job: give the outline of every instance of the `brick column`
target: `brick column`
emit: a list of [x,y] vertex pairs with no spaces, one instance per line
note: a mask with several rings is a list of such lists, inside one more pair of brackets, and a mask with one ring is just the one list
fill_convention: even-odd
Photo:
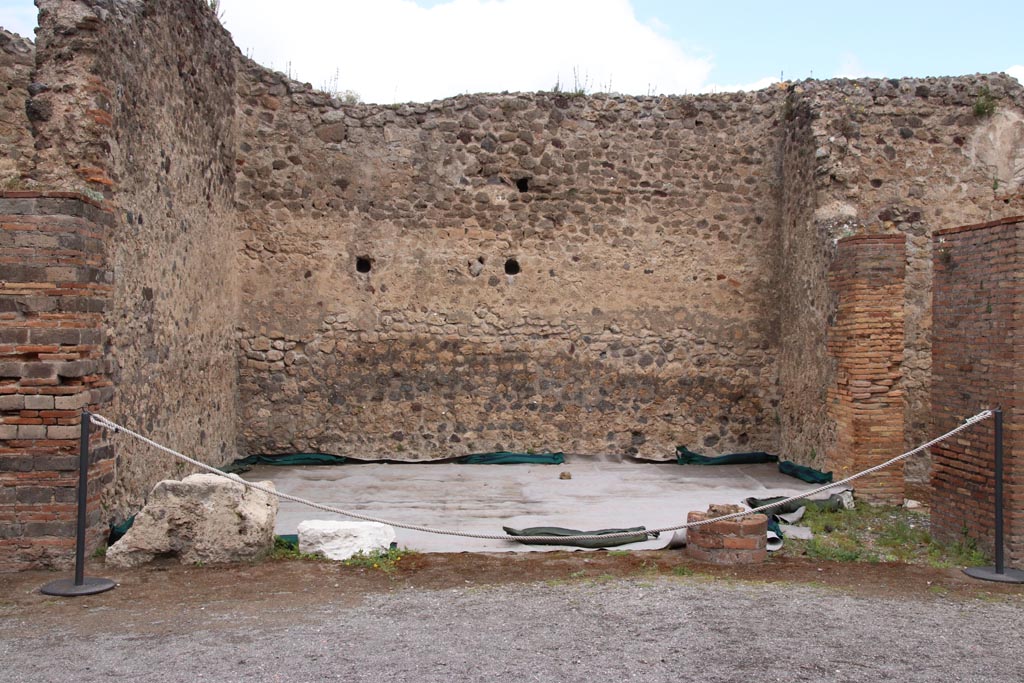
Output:
[[[1005,517],[1004,542],[1010,564],[1024,564],[1024,271],[1024,215],[996,221],[938,231],[933,238],[934,271],[932,373],[932,404],[934,431],[942,433],[961,423],[963,419],[984,409],[1001,406],[1004,412]],[[994,537],[993,421],[986,421],[933,448],[931,527],[936,537],[949,541],[974,540],[984,551],[992,553]]]
[[[113,388],[104,354],[104,317],[112,292],[112,274],[106,263],[104,237],[114,221],[112,214],[82,196],[66,193],[0,192],[0,571],[67,565],[74,559],[78,442],[82,408],[99,409],[113,398]],[[112,448],[95,435],[89,485],[89,512],[90,548],[103,535],[97,503],[102,485],[112,480]]]
[[[829,411],[836,424],[836,441],[826,458],[837,480],[903,453],[904,403],[900,383],[904,344],[904,311],[905,237],[900,235],[860,235],[838,241],[836,257],[829,271],[829,285],[838,301],[834,324],[828,330],[828,350],[836,365],[836,380],[829,392]],[[901,504],[904,499],[903,467],[901,463],[858,481],[856,487],[858,497],[872,503]]]

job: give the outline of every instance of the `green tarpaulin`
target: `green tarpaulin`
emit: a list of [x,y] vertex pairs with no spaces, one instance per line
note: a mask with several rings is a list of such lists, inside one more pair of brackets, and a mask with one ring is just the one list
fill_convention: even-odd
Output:
[[118,524],[110,523],[107,543],[108,547],[112,545],[122,538],[132,526],[135,519],[135,514]]
[[779,463],[779,471],[784,474],[795,477],[809,483],[820,484],[831,483],[833,480],[832,472],[824,472],[805,466],[799,465],[790,461],[783,461]]
[[779,463],[778,468],[781,473],[798,478],[806,482],[818,484],[831,483],[833,479],[832,472],[824,472],[789,461],[779,461],[779,457],[765,452],[750,452],[727,454],[716,456],[705,456],[690,450],[684,446],[676,446],[676,463],[683,465],[691,464],[700,465],[737,465],[744,464]]
[[[248,471],[252,466],[259,465],[284,466],[311,466],[351,464],[394,463],[412,464],[404,461],[384,460],[364,460],[350,457],[318,453],[295,453],[274,455],[253,455],[236,460],[220,469],[227,473],[240,473]],[[453,462],[469,464],[564,464],[564,455],[560,453],[544,453],[538,454],[506,452],[491,452],[420,462],[424,464],[447,462]]]
[[677,446],[676,463],[683,465],[687,464],[708,465],[725,465],[771,463],[778,462],[779,457],[763,452],[753,452],[726,454],[719,456],[704,456],[690,450],[683,446]]
[[507,452],[472,454],[458,458],[457,462],[465,464],[564,464],[564,455],[560,453],[530,454]]
[[[790,502],[767,511],[768,514],[786,514],[795,512],[802,507],[812,507],[821,510],[833,512],[843,509],[843,505],[841,495],[837,493],[824,500],[814,500],[802,499]],[[750,497],[743,500],[751,509],[774,503],[785,499],[785,497],[777,497],[762,499]]]
[[296,453],[292,454],[268,455],[253,455],[238,459],[220,469],[228,473],[238,473],[247,471],[255,465],[290,466],[321,465],[338,465],[346,463],[349,459],[344,456],[340,456],[320,453]]
[[[514,540],[520,543],[538,545],[567,545],[588,548],[604,548],[646,541],[650,535],[646,531],[644,526],[619,529],[607,529],[592,531],[584,531],[555,527],[537,527],[518,529],[503,527],[504,531]],[[557,536],[564,537],[584,535],[602,535],[617,534],[626,532],[637,532],[627,536],[616,537],[603,541],[599,539],[578,541],[544,540],[521,540],[516,537],[527,536]]]

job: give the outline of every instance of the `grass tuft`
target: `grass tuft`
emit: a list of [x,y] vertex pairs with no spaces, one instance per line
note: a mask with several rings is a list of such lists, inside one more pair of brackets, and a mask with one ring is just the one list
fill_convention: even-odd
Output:
[[387,573],[392,573],[398,569],[401,561],[416,553],[407,549],[390,548],[386,550],[379,550],[368,553],[359,553],[342,562],[345,566],[377,570]]
[[956,543],[944,543],[932,538],[929,529],[930,523],[926,512],[909,510],[899,507],[862,505],[852,510],[828,511],[808,508],[800,523],[810,527],[815,536],[811,540],[787,539],[783,552],[787,555],[802,555],[815,559],[842,562],[898,562],[944,568],[958,566],[976,566],[986,564],[986,559],[973,541],[965,537]]

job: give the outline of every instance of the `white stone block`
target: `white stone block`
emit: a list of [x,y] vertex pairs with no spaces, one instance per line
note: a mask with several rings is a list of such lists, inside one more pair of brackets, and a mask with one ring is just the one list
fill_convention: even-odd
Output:
[[394,528],[384,524],[369,522],[355,522],[320,520],[305,520],[298,525],[299,550],[303,553],[318,554],[332,560],[345,560],[360,552],[369,553],[380,550],[387,550],[396,537]]

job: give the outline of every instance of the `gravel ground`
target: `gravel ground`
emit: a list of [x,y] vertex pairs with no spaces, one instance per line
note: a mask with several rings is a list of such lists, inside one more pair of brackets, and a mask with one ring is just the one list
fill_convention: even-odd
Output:
[[[0,611],[0,660],[5,681],[319,681],[622,681],[1004,681],[1018,683],[1024,679],[1024,605],[1018,596],[950,600],[938,595],[913,599],[854,595],[832,588],[781,583],[771,584],[655,575],[650,578],[580,580],[428,590],[404,588],[343,601],[261,601],[259,610],[230,599],[183,605],[173,613],[140,607],[136,611],[80,601],[63,608],[59,618],[42,623],[19,610]],[[86,621],[74,618],[78,612],[92,614]]]

